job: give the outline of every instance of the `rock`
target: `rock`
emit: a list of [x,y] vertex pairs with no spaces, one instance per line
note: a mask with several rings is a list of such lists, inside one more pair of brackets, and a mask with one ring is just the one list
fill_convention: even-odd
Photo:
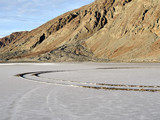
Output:
[[100,61],[104,62],[108,61],[121,62],[160,62],[160,1],[158,0],[104,0],[98,0],[88,5],[84,6],[80,8],[66,13],[29,32],[22,32],[14,33],[9,36],[0,39],[0,60],[19,61],[54,61],[58,62],[67,61]]

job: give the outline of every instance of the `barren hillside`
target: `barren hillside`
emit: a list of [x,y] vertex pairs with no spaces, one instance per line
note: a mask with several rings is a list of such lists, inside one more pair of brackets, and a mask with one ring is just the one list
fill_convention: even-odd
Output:
[[88,5],[84,6],[80,8],[66,13],[54,19],[31,31],[19,32],[14,33],[9,36],[0,39],[0,60],[3,61],[36,61],[34,62],[43,61],[53,62],[70,61],[100,61],[105,62],[109,61],[122,62],[160,62],[160,1],[158,0],[98,0]]

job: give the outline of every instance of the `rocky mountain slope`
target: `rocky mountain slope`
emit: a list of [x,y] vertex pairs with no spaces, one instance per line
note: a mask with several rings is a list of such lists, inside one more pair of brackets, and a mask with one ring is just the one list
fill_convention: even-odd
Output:
[[31,31],[20,32],[14,33],[9,36],[0,39],[0,61],[46,61],[50,62],[73,61],[100,61],[105,62],[109,61],[122,62],[160,62],[160,1],[158,0],[96,0],[90,4],[64,14]]

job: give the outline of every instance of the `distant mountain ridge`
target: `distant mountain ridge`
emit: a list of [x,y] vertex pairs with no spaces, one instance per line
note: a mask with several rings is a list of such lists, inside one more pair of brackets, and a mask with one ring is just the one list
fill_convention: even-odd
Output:
[[54,19],[31,31],[18,32],[14,33],[9,36],[0,39],[0,60],[5,62],[6,61],[23,61],[44,62],[85,61],[106,62],[110,61],[119,62],[160,62],[160,1],[158,0],[96,0],[90,4],[66,13]]

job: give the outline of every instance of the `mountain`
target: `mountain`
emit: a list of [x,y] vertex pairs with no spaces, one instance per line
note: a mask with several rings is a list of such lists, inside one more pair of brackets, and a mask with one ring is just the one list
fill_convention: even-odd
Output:
[[105,62],[109,61],[118,62],[160,62],[160,0],[96,0],[90,4],[66,13],[54,19],[31,31],[26,31],[13,33],[9,36],[0,39],[0,61],[31,61],[38,62],[42,61],[51,62],[76,61],[92,61]]

